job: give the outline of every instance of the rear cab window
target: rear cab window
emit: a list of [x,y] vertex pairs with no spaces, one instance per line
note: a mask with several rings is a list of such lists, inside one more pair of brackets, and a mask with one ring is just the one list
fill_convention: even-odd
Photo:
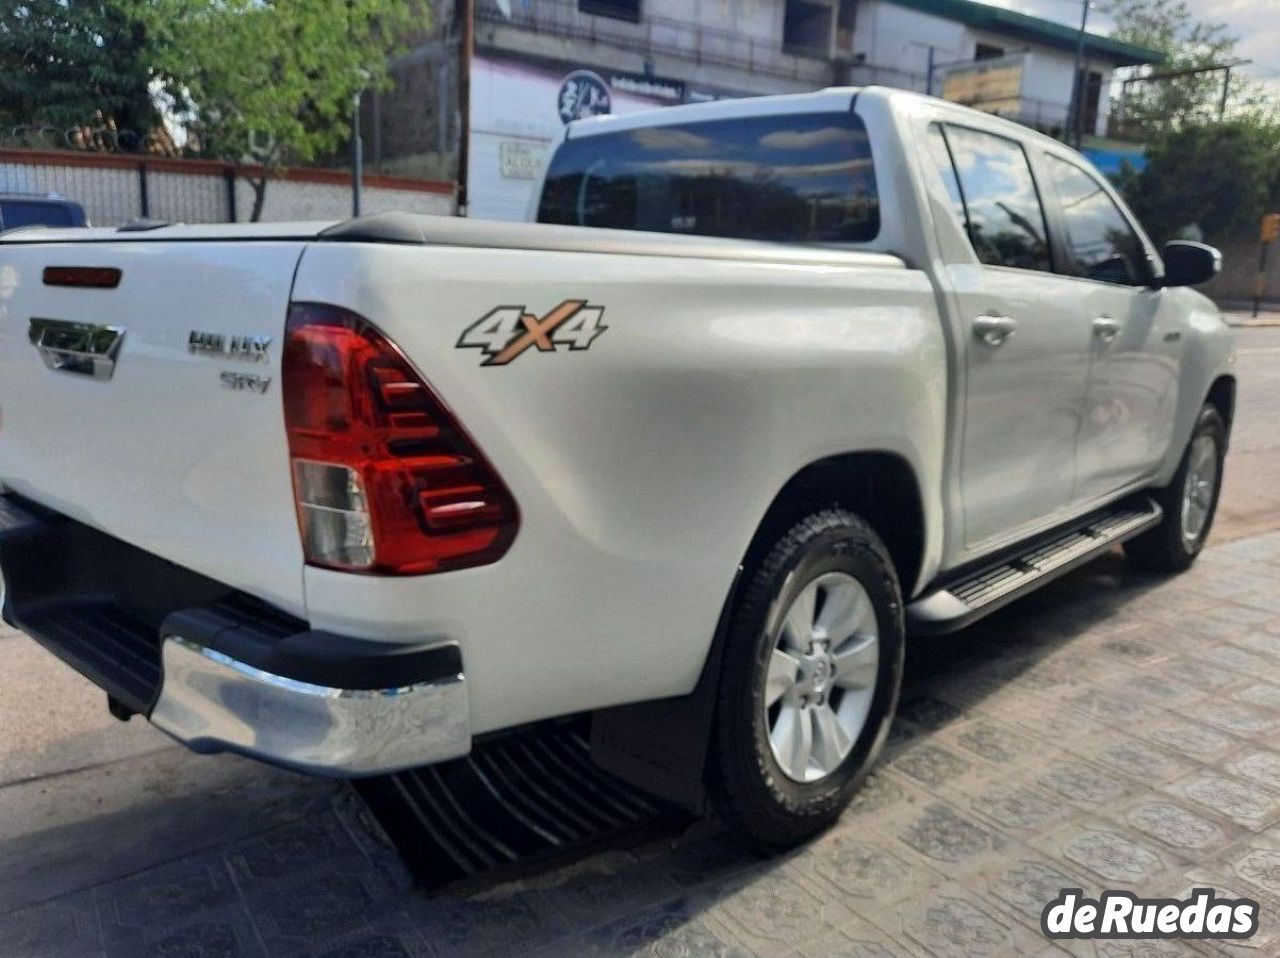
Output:
[[538,208],[538,222],[546,223],[801,243],[858,243],[874,241],[880,230],[880,209],[869,139],[861,119],[851,111],[746,117],[657,126],[580,136],[564,141],[551,160]]

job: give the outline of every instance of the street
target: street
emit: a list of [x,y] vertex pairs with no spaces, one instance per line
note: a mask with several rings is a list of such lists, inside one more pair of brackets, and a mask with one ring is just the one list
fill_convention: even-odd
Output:
[[1280,474],[1280,365],[1280,326],[1237,330],[1239,381],[1238,409],[1223,496],[1215,526],[1214,541],[1220,542],[1276,528],[1280,509],[1280,485],[1275,480]]
[[1269,751],[1280,719],[1280,384],[1280,327],[1238,330],[1240,392],[1222,502],[1209,548],[1192,571],[1172,582],[1131,576],[1117,557],[1095,563],[955,638],[911,647],[902,710],[885,762],[835,830],[792,854],[763,860],[705,821],[683,835],[604,851],[515,880],[429,894],[414,887],[408,870],[348,785],[280,772],[233,756],[195,757],[138,719],[123,725],[108,715],[102,694],[26,638],[0,626],[0,954],[7,956],[399,956],[511,954],[936,955],[1061,955],[1039,932],[1039,910],[1063,887],[1128,888],[1145,897],[1180,896],[1197,882],[1262,902],[1261,932],[1247,945],[1175,942],[1076,942],[1070,954],[1109,955],[1275,954],[1280,942],[1280,752]]

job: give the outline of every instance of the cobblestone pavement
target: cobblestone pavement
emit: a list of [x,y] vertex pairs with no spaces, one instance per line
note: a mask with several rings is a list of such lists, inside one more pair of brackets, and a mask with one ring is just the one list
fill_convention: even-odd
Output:
[[1277,955],[1280,948],[1280,670],[1280,532],[1212,547],[1192,572],[1171,580],[1137,578],[1118,557],[1092,565],[959,636],[912,647],[902,713],[884,763],[836,828],[805,848],[775,859],[760,858],[707,822],[675,840],[600,854],[576,865],[463,895],[419,893],[347,787],[265,770],[242,760],[198,758],[169,747],[122,763],[98,799],[112,808],[111,789],[144,791],[127,809],[96,817],[92,802],[66,808],[56,777],[0,793],[0,827],[22,801],[41,808],[43,826],[0,842],[0,956],[222,957],[275,955],[374,958],[399,956],[578,955],[938,956],[1061,955],[1039,932],[1039,912],[1061,887],[1129,889],[1146,897],[1180,897],[1201,884],[1262,902],[1261,931],[1250,943],[1065,943],[1070,953],[1090,956]]
[[1280,309],[1274,304],[1263,304],[1256,317],[1250,308],[1239,307],[1224,310],[1223,315],[1229,325],[1245,328],[1257,327],[1262,328],[1280,326]]

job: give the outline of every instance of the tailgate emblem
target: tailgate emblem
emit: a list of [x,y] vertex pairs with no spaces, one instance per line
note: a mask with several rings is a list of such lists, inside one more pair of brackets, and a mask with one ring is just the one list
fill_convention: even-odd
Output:
[[193,330],[189,333],[188,348],[191,353],[199,355],[210,355],[233,359],[241,359],[253,362],[269,362],[269,350],[272,340],[270,336],[242,335],[226,335],[219,333]]
[[111,380],[125,333],[124,327],[73,322],[51,319],[31,318],[28,337],[40,354],[46,366],[51,370],[87,376],[102,381]]

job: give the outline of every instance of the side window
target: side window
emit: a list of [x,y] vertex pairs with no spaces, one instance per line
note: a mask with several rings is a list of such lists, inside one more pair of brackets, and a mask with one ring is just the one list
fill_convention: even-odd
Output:
[[1065,271],[1095,280],[1126,285],[1143,285],[1147,280],[1147,251],[1141,239],[1098,180],[1079,166],[1051,155],[1046,158],[1061,211],[1063,225],[1074,268]]
[[966,229],[979,260],[984,264],[1050,272],[1052,266],[1044,213],[1026,154],[1020,144],[1013,140],[964,128],[947,126],[945,135],[961,200]]

